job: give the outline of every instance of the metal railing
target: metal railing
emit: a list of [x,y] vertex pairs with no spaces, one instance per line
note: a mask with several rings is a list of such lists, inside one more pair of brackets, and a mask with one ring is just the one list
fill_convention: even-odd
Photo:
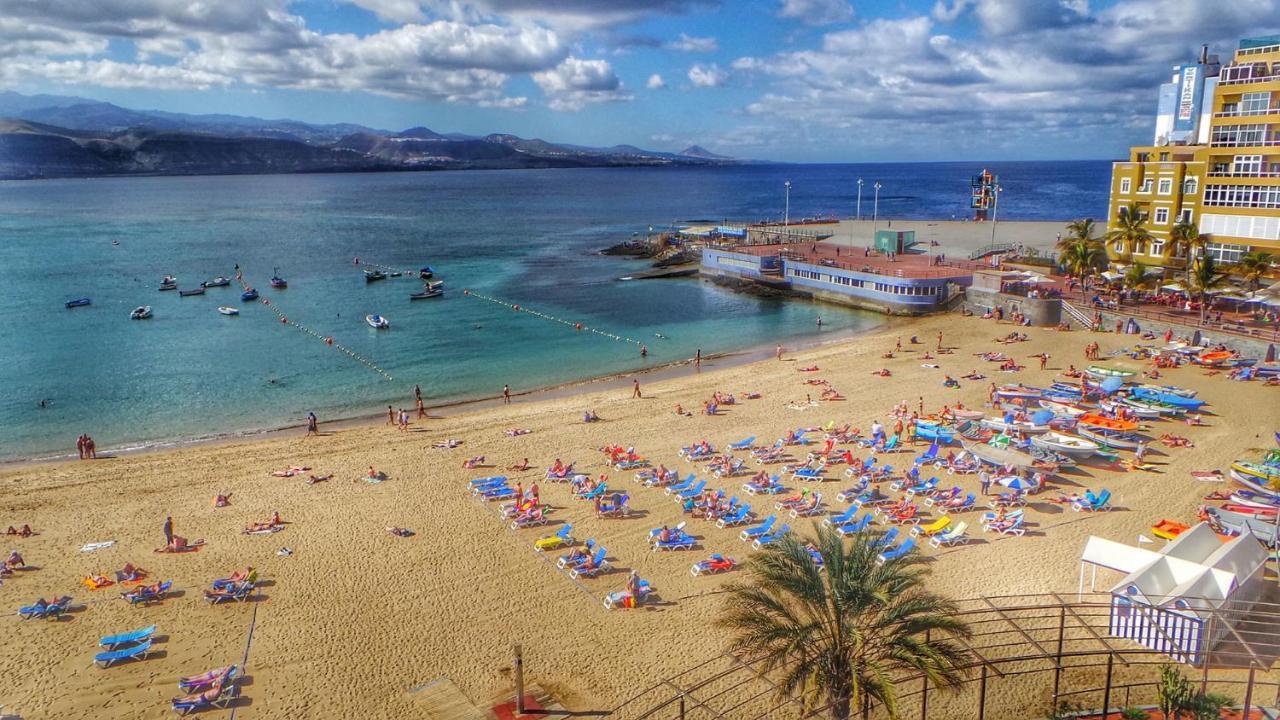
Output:
[[1092,317],[1078,309],[1072,304],[1064,298],[1059,298],[1063,310],[1073,319],[1087,329],[1095,329],[1096,326]]
[[1265,178],[1280,177],[1280,172],[1258,171],[1234,172],[1236,171],[1211,171],[1207,173],[1208,177],[1245,178]]
[[1239,78],[1219,81],[1219,86],[1244,84],[1251,83],[1264,82],[1280,80],[1280,74],[1273,74],[1264,76],[1255,76],[1244,78]]
[[1241,110],[1223,111],[1215,112],[1212,117],[1217,118],[1248,117],[1280,113],[1280,107],[1271,107],[1262,109],[1248,110]]
[[[1280,340],[1280,325],[1270,327],[1245,325],[1233,318],[1219,322],[1209,319],[1217,311],[1206,311],[1202,322],[1197,310],[1190,316],[1183,311],[1161,310],[1149,309],[1143,306],[1120,305],[1116,307],[1086,307],[1089,311],[1096,310],[1106,313],[1150,320],[1224,333],[1248,339],[1273,341]],[[1069,301],[1065,296],[1062,300],[1064,307],[1071,305],[1075,310],[1083,312],[1083,308],[1075,307],[1075,301]]]

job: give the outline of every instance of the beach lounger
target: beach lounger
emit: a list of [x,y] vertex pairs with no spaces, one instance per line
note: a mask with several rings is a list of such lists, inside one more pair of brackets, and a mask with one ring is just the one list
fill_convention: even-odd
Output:
[[165,581],[160,583],[158,589],[152,590],[150,586],[140,587],[132,591],[121,594],[121,597],[127,600],[131,605],[142,604],[147,604],[163,600],[172,586],[172,581]]
[[545,525],[548,521],[545,514],[544,508],[539,507],[531,511],[520,514],[514,517],[510,524],[510,529],[515,530],[537,526]]
[[212,604],[216,604],[225,601],[245,602],[254,589],[254,584],[247,582],[243,582],[218,589],[203,591],[204,599]]
[[873,548],[886,548],[892,545],[897,539],[899,532],[898,527],[891,527],[885,534],[871,542],[870,545]]
[[200,710],[211,708],[225,709],[239,696],[239,689],[234,679],[229,679],[220,685],[200,693],[172,699],[171,703],[172,709],[181,716]]
[[790,528],[789,524],[784,524],[781,528],[776,531],[760,537],[754,540],[753,544],[753,548],[760,549],[771,545],[790,532]]
[[938,534],[951,525],[951,518],[947,516],[942,516],[927,525],[920,525],[917,520],[915,525],[910,531],[912,536],[922,536],[929,537]]
[[962,521],[930,539],[930,545],[936,548],[940,548],[944,546],[952,546],[967,543],[968,539],[966,534],[967,528],[967,523]]
[[489,477],[473,479],[468,481],[468,486],[474,488],[478,486],[494,484],[499,482],[504,483],[506,482],[506,476],[491,476]]
[[238,572],[229,577],[225,578],[216,579],[212,584],[213,589],[217,590],[230,585],[246,582],[251,584],[256,583],[258,576],[257,570],[251,568],[242,574]]
[[648,581],[643,579],[638,579],[638,585],[635,593],[624,590],[611,593],[605,596],[603,603],[605,609],[630,608],[638,607],[646,597],[653,593],[654,589]]
[[810,507],[798,506],[792,507],[790,511],[791,518],[810,517],[824,513],[826,508],[822,500],[821,493],[815,493],[814,498],[816,502]]
[[[983,515],[980,520],[980,524],[985,532],[995,529],[995,525],[998,521],[996,512],[988,512]],[[1007,526],[1023,516],[1023,510],[1017,510],[1006,515],[1003,522]]]
[[825,461],[820,461],[817,466],[813,467],[804,466],[792,473],[791,480],[820,481],[824,479],[823,474],[825,467]]
[[609,565],[606,559],[607,551],[604,547],[599,547],[592,559],[592,563],[589,567],[585,564],[574,566],[569,571],[571,578],[588,577],[594,577],[602,571]]
[[516,497],[516,488],[504,485],[480,493],[481,497],[490,502],[510,499]]
[[895,435],[889,439],[879,451],[883,453],[891,453],[899,451],[899,436]]
[[693,485],[697,480],[697,476],[692,473],[687,476],[685,480],[672,484],[665,488],[665,493],[668,495],[674,495],[684,491],[693,486]]
[[236,676],[238,669],[236,665],[229,665],[197,675],[184,677],[179,680],[179,689],[187,693],[203,692]]
[[602,482],[591,490],[585,493],[575,493],[574,497],[578,499],[590,501],[602,496],[608,491],[606,482]]
[[571,524],[566,523],[553,535],[541,538],[534,542],[534,549],[538,552],[542,552],[573,544],[573,539],[571,535],[572,528]]
[[676,530],[671,533],[669,541],[655,540],[652,547],[653,551],[681,551],[693,549],[696,544],[695,539],[682,530]]
[[[561,569],[566,569],[579,561],[575,561],[571,559],[574,553],[559,556],[557,563],[557,567]],[[584,545],[583,551],[588,555],[595,549],[596,543],[595,539],[588,539]]]
[[939,445],[935,440],[925,453],[915,459],[913,463],[916,467],[936,461],[939,450]]
[[149,654],[153,641],[149,638],[138,644],[120,649],[102,652],[95,655],[94,663],[105,669],[115,662],[126,660],[143,659]]
[[678,503],[690,499],[698,497],[702,493],[706,486],[706,481],[702,480],[693,486],[688,488],[681,492],[675,494],[674,500]]
[[1085,511],[1094,512],[1099,512],[1110,511],[1114,507],[1110,504],[1111,494],[1110,490],[1103,490],[1098,496],[1094,497],[1090,501],[1091,493],[1087,491],[1085,501],[1077,500],[1072,503],[1072,509],[1077,512]]
[[726,528],[736,526],[744,523],[750,521],[751,515],[751,506],[744,503],[736,508],[733,512],[717,520],[717,527],[722,528]]
[[766,535],[771,531],[777,519],[776,515],[769,515],[765,520],[751,527],[742,530],[740,534],[740,539],[745,542],[749,542],[754,540],[759,537]]
[[29,606],[21,607],[18,612],[20,618],[25,619],[41,618],[46,619],[57,619],[67,611],[72,600],[72,596],[63,596],[47,603],[38,602]]
[[107,648],[109,650],[114,649],[119,646],[131,644],[140,642],[149,638],[155,633],[157,626],[152,624],[151,626],[130,632],[114,635],[102,637],[99,641],[99,646]]
[[877,558],[877,565],[882,565],[889,561],[902,557],[912,550],[915,544],[914,538],[908,536],[901,544],[894,548],[882,552]]
[[553,482],[567,482],[573,479],[575,475],[574,470],[574,462],[564,466],[562,471],[558,473],[553,472],[552,469],[548,469],[544,479]]
[[985,527],[988,530],[993,530],[1001,535],[1022,536],[1025,534],[1024,521],[1025,523],[1025,516],[1020,515],[1003,525],[991,524]]
[[728,447],[733,450],[739,450],[750,449],[753,445],[756,438],[753,436],[731,444]]
[[693,564],[691,571],[691,575],[695,577],[708,574],[715,574],[728,571],[736,566],[736,561],[732,558],[717,553],[711,555],[708,559]]
[[855,464],[845,469],[845,474],[848,477],[861,477],[866,475],[877,462],[877,459],[874,455],[869,457],[861,464]]
[[745,460],[737,459],[732,462],[728,468],[715,471],[714,474],[715,478],[731,477],[748,472],[745,464]]
[[963,490],[959,486],[955,486],[949,491],[935,493],[924,499],[924,503],[926,507],[932,507],[936,505],[943,505],[959,499]]
[[976,504],[976,498],[974,494],[968,493],[964,499],[959,501],[953,500],[946,503],[940,503],[935,507],[935,511],[941,515],[945,515],[972,510]]
[[759,483],[753,482],[744,483],[742,487],[744,491],[750,495],[773,495],[784,491],[785,489],[781,484],[780,478],[777,474],[771,477],[769,485],[763,485]]
[[856,514],[858,508],[850,507],[843,512],[823,519],[822,525],[827,526],[839,526],[851,522]]
[[851,535],[856,534],[868,527],[872,519],[871,514],[863,514],[853,521],[835,527],[837,533],[843,537],[847,537]]

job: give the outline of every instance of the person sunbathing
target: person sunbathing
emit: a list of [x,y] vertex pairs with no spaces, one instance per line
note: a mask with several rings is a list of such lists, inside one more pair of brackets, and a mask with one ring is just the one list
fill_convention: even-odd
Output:
[[146,576],[146,571],[130,563],[126,563],[124,567],[115,573],[117,582],[135,582],[140,580]]
[[566,557],[566,564],[570,566],[575,566],[590,557],[590,552],[584,548],[572,548]]
[[91,575],[85,577],[83,583],[91,589],[99,589],[113,584],[113,581],[103,575]]
[[481,464],[485,462],[485,456],[481,455],[466,459],[462,466],[465,469],[473,469]]
[[6,535],[14,535],[26,538],[34,534],[29,524],[24,524],[20,530],[16,529],[12,526],[9,526],[6,532]]
[[874,371],[870,374],[876,375],[882,377],[891,377],[892,373],[886,368],[883,368],[878,371]]
[[516,437],[525,435],[531,433],[532,431],[528,429],[514,428],[506,431],[506,435],[510,437]]
[[5,566],[11,570],[20,567],[25,567],[26,564],[20,553],[16,550],[12,550],[5,562]]
[[953,388],[958,388],[959,384],[957,380],[948,375],[944,375],[944,379],[943,383],[944,387]]
[[329,480],[332,478],[332,474],[321,476],[311,475],[306,482],[307,486],[313,485],[320,482],[324,482]]
[[398,527],[388,527],[385,531],[389,534],[400,537],[412,537],[415,533],[409,529]]
[[437,441],[433,443],[433,447],[437,449],[454,449],[462,444],[461,440],[451,438],[441,441]]
[[583,422],[588,423],[600,421],[600,417],[596,413],[594,410],[585,410],[583,416]]
[[229,506],[230,502],[229,499],[231,494],[229,493],[215,495],[214,507],[220,508]]
[[271,473],[272,476],[286,478],[295,476],[296,474],[310,470],[310,467],[294,466],[283,470],[275,471]]
[[517,471],[526,471],[530,469],[529,459],[526,457],[519,463],[515,465],[509,466],[508,470]]

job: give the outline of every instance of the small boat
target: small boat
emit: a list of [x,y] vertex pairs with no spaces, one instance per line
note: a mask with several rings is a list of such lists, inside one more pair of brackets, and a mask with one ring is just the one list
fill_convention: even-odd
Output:
[[1137,411],[1140,416],[1144,413],[1149,413],[1153,411],[1162,416],[1167,415],[1179,415],[1183,413],[1185,408],[1164,403],[1140,399],[1130,396],[1120,398],[1119,402],[1124,405]]
[[1196,362],[1203,365],[1214,365],[1232,358],[1233,353],[1229,351],[1211,351],[1199,355],[1192,359]]
[[236,316],[240,313],[239,309],[232,307],[225,306],[221,306],[216,309],[221,314],[227,316]]
[[1189,529],[1189,525],[1168,519],[1163,519],[1151,527],[1152,534],[1162,539],[1171,540],[1183,532]]
[[1077,418],[1077,422],[1083,426],[1088,426],[1110,430],[1125,432],[1137,429],[1137,423],[1104,416],[1094,413],[1087,413]]
[[66,301],[65,307],[69,309],[71,308],[87,306],[91,304],[91,299],[88,297],[82,297]]
[[206,292],[204,287],[195,288],[186,290],[180,290],[179,295],[183,297],[190,296],[195,296],[202,295]]
[[1056,432],[1048,432],[1043,434],[1035,436],[1030,439],[1032,446],[1051,451],[1060,454],[1077,461],[1084,460],[1094,455],[1099,449],[1098,443]]
[[130,318],[135,320],[144,319],[148,319],[152,317],[152,310],[151,306],[139,306],[130,312]]
[[159,291],[168,291],[177,289],[177,278],[170,275],[165,275],[159,287]]
[[1168,393],[1186,398],[1193,398],[1197,395],[1197,391],[1168,385],[1163,386],[1151,384],[1142,384],[1135,387],[1149,391]]
[[955,433],[955,429],[935,422],[924,420],[916,420],[916,434],[917,438],[930,440],[935,440],[942,443],[950,443],[954,439]]
[[1031,454],[1010,448],[1001,448],[983,443],[962,443],[964,449],[978,459],[991,465],[1025,468],[1031,469],[1035,466],[1036,460]]
[[1040,388],[1031,387],[1020,385],[1007,385],[996,389],[995,394],[1001,398],[1030,400],[1041,398],[1045,391]]
[[1029,435],[1048,432],[1051,428],[1047,425],[1038,424],[1028,421],[1010,421],[1000,418],[985,418],[979,422],[982,427],[1001,432],[1022,432]]
[[1269,547],[1274,547],[1278,531],[1276,523],[1250,515],[1235,512],[1210,506],[1204,506],[1201,510],[1210,521],[1225,530],[1231,535],[1240,535],[1246,530],[1252,533],[1260,542]]
[[218,276],[213,279],[201,283],[202,287],[219,287],[228,286],[230,282],[229,278],[222,276]]
[[1137,371],[1126,366],[1114,364],[1094,364],[1086,367],[1086,373],[1097,378],[1103,379],[1115,377],[1116,378],[1126,379],[1137,375]]
[[366,323],[371,327],[377,329],[387,329],[390,325],[389,321],[381,315],[372,314],[366,316]]
[[1244,515],[1251,515],[1257,517],[1275,518],[1280,511],[1280,508],[1238,504],[1233,502],[1228,502],[1223,504],[1223,509]]
[[1233,466],[1240,463],[1234,463],[1229,472],[1233,479],[1255,493],[1280,500],[1280,491],[1270,487],[1267,479],[1253,475],[1245,474]]
[[427,282],[423,291],[411,294],[409,299],[415,300],[439,297],[444,294],[444,286],[443,281]]
[[1260,481],[1267,483],[1280,481],[1280,467],[1264,464],[1242,461],[1235,461],[1230,466],[1233,476],[1239,474],[1249,478],[1254,481]]
[[1139,399],[1192,410],[1198,409],[1205,404],[1205,401],[1163,390],[1154,390],[1144,386],[1133,389],[1132,394]]
[[954,417],[961,420],[979,420],[985,416],[985,412],[980,410],[958,409],[953,409],[951,412]]
[[419,274],[420,279],[426,280],[432,278],[434,274],[434,270],[429,266],[425,266],[420,269]]
[[247,288],[241,295],[241,300],[247,302],[257,300],[260,294],[253,288]]
[[1050,411],[1061,417],[1077,418],[1089,412],[1088,409],[1072,403],[1059,400],[1041,399],[1039,402],[1040,407]]
[[1280,507],[1280,498],[1277,498],[1273,495],[1255,492],[1247,489],[1238,489],[1231,494],[1229,501],[1233,503],[1245,506],[1251,506],[1263,508],[1268,508],[1274,510]]
[[286,280],[280,277],[278,272],[278,268],[273,268],[273,276],[270,281],[271,287],[279,289],[287,288],[288,284]]
[[364,278],[367,283],[383,280],[388,277],[386,273],[378,269],[364,270]]
[[1106,448],[1121,449],[1135,449],[1141,444],[1150,443],[1149,439],[1131,432],[1092,426],[1082,426],[1077,427],[1076,432],[1082,437],[1096,442],[1101,450]]
[[1146,405],[1140,403],[1135,405],[1126,403],[1121,400],[1107,399],[1099,402],[1099,407],[1109,412],[1117,412],[1117,410],[1122,408],[1140,418],[1147,419],[1157,419],[1161,417],[1163,413],[1159,408],[1144,406]]

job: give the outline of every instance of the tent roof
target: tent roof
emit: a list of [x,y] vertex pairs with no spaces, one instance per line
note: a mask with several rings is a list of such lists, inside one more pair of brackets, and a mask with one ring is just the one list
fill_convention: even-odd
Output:
[[1127,574],[1147,565],[1160,557],[1157,552],[1094,536],[1089,536],[1080,561]]

